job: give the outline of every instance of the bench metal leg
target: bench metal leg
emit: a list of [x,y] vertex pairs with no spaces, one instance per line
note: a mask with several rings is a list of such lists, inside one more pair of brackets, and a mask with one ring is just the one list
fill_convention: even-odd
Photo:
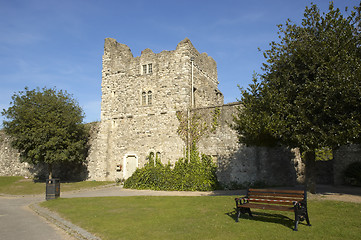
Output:
[[307,223],[307,226],[312,226],[310,223],[308,215],[308,212],[306,208],[305,218]]
[[251,208],[246,208],[246,212],[248,213],[250,217],[253,217],[252,213],[250,209]]
[[297,210],[295,210],[295,223],[293,231],[294,229],[294,231],[298,231],[299,216]]
[[237,207],[237,211],[236,222],[238,222],[241,215],[242,214],[244,214],[248,213],[250,217],[253,217],[252,213],[250,209],[251,208],[241,208]]
[[240,208],[237,208],[237,211],[236,222],[239,222],[239,218],[241,214],[241,212]]

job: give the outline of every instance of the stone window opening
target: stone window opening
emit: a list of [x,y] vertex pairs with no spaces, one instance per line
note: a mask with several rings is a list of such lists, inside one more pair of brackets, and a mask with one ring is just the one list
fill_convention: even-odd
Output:
[[153,104],[153,95],[151,90],[147,91],[142,91],[141,96],[141,105],[144,106],[149,106]]
[[152,105],[152,91],[148,91],[148,105]]
[[143,65],[142,68],[143,75],[147,74],[147,65]]
[[147,95],[145,91],[143,91],[142,94],[142,104],[143,106],[147,105]]
[[150,64],[143,64],[141,69],[142,73],[142,75],[151,74],[153,73],[153,68],[152,63],[148,63]]
[[149,163],[153,163],[154,167],[156,162],[155,159],[155,155],[153,151],[152,150],[149,154],[148,161],[149,159]]
[[161,160],[161,153],[160,152],[156,152],[156,159]]

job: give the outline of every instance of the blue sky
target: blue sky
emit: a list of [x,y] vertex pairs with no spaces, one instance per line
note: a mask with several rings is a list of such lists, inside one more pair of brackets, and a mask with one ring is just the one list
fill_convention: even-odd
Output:
[[[117,0],[0,0],[0,110],[8,108],[12,95],[27,86],[31,89],[38,87],[54,87],[65,90],[73,95],[85,112],[85,122],[100,121],[102,59],[104,39],[110,37],[129,46],[134,56],[139,56],[142,50],[149,48],[157,53],[163,50],[174,50],[180,41],[188,37],[199,52],[206,52],[217,61],[219,86],[224,95],[225,103],[236,101],[240,94],[237,84],[246,88],[251,82],[253,71],[260,73],[264,55],[258,49],[266,50],[270,41],[277,40],[277,24],[283,24],[288,18],[297,23],[302,19],[305,7],[312,2],[316,3],[322,11],[327,11],[329,0],[299,0],[295,1],[285,0],[191,0],[154,0],[150,1],[140,0],[123,1]],[[334,0],[335,6],[343,10],[345,6],[353,7],[360,1],[352,0]],[[4,117],[0,116],[1,124]]]

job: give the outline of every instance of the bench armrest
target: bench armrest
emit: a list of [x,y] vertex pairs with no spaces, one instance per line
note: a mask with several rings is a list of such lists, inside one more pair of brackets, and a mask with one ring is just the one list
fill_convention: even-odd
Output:
[[299,208],[307,206],[307,204],[305,200],[300,200],[302,201],[293,201],[293,205]]
[[236,204],[237,206],[240,205],[244,204],[249,202],[249,200],[247,196],[246,196],[239,198],[235,198]]

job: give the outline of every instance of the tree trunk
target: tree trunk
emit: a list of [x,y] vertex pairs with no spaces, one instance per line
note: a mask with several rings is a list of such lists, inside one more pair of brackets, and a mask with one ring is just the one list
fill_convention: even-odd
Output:
[[52,179],[52,164],[48,164],[48,175],[49,173],[48,179]]
[[308,191],[312,193],[316,193],[316,171],[315,156],[315,152],[314,150],[311,150],[304,152],[305,163],[305,167],[306,187]]

